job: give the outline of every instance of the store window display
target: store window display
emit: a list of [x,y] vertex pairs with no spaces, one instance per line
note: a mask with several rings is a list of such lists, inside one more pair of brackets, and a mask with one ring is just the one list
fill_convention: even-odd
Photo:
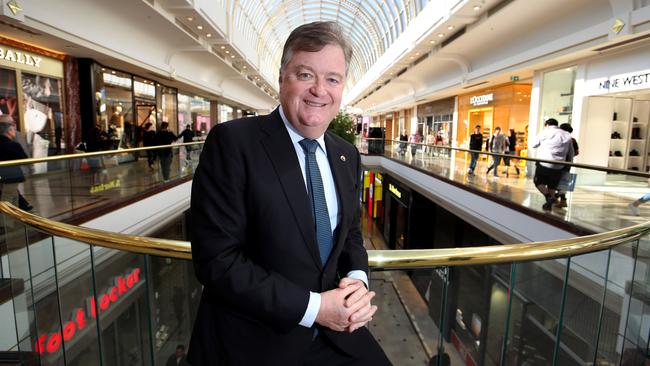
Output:
[[104,68],[99,65],[95,65],[95,76],[96,124],[101,139],[97,142],[98,146],[88,147],[90,151],[109,150],[114,150],[121,146],[126,147],[134,146],[135,142],[135,132],[133,126],[133,96],[132,87],[133,83],[131,75]]

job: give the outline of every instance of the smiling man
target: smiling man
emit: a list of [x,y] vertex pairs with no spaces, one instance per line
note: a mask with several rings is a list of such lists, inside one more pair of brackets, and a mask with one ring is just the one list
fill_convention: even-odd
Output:
[[355,147],[325,130],[338,112],[352,51],[337,23],[315,22],[296,28],[285,43],[280,70],[280,106],[269,115],[232,121],[214,127],[207,138],[193,182],[192,195],[192,249],[196,275],[204,287],[189,350],[189,361],[193,365],[389,365],[389,361],[365,327],[378,308],[370,303],[375,294],[367,289],[367,254],[364,248],[359,224],[360,216],[359,187],[361,170],[359,154]]

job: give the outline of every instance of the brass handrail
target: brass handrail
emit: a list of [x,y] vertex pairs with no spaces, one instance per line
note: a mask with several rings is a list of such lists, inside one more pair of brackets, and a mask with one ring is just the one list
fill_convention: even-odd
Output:
[[72,159],[79,159],[89,157],[93,157],[105,155],[112,155],[128,153],[132,152],[152,150],[185,146],[202,145],[205,141],[200,141],[198,142],[183,143],[167,145],[162,145],[143,147],[122,149],[102,151],[70,154],[66,154],[50,156],[39,158],[34,158],[20,159],[5,161],[0,161],[0,167],[22,165],[32,164],[52,161]]
[[[598,234],[569,239],[540,242],[463,248],[403,250],[368,250],[369,266],[373,269],[409,269],[464,265],[482,265],[537,260],[545,260],[589,253],[606,249],[641,238],[650,232],[650,221],[634,226]],[[0,202],[0,211],[25,224],[52,235],[59,236],[103,247],[137,253],[191,260],[191,247],[189,242],[154,238],[115,233],[61,223],[28,213],[7,202]]]

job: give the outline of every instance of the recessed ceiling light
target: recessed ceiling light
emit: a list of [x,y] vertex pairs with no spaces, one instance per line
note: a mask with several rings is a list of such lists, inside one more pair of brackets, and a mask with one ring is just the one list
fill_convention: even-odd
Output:
[[390,72],[390,75],[393,75],[393,72]]
[[453,30],[454,28],[454,26],[452,25],[450,25],[446,28],[449,30]]
[[193,21],[193,17],[187,17],[188,22],[189,21]]
[[231,58],[235,58],[235,55],[231,55]]
[[212,36],[212,34],[211,33],[207,33],[206,36],[206,37],[211,38]]
[[116,74],[116,72],[115,71],[111,71],[112,74]]
[[248,67],[245,65],[244,64],[243,69],[246,69]]
[[410,59],[414,59],[414,56],[410,56]]
[[105,71],[105,68],[101,68],[102,71]]
[[434,40],[430,40],[430,43],[433,44],[437,41]]
[[202,30],[203,28],[203,26],[199,25],[198,24],[197,29]]
[[446,35],[443,33],[439,33],[438,36],[440,38],[444,37]]
[[476,4],[473,8],[474,11],[477,11],[481,9],[481,6],[477,5]]
[[228,54],[230,53],[229,50],[226,50],[225,53]]
[[418,52],[417,51],[415,55],[418,56],[419,56],[420,53]]

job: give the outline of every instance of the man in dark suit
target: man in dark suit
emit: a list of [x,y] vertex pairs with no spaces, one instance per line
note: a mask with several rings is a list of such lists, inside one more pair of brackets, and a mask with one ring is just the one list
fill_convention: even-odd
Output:
[[[22,195],[20,191],[19,186],[25,179],[21,166],[15,166],[0,167],[0,200],[18,203],[19,208],[28,211],[32,210],[33,208]],[[0,115],[0,161],[4,161],[22,159],[27,159],[28,157],[19,143],[15,141],[18,132],[15,124],[9,115]]]
[[268,115],[237,120],[215,126],[207,138],[193,182],[192,195],[192,248],[195,271],[204,288],[187,357],[192,365],[386,365],[390,363],[379,346],[364,326],[378,309],[369,302],[375,294],[367,290],[367,254],[363,246],[359,223],[360,218],[359,185],[361,169],[359,154],[355,147],[325,130],[339,109],[351,53],[351,49],[338,26],[331,22],[316,22],[299,27],[292,32],[284,46],[280,72],[280,107]]

